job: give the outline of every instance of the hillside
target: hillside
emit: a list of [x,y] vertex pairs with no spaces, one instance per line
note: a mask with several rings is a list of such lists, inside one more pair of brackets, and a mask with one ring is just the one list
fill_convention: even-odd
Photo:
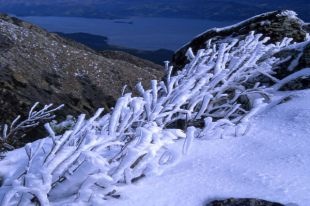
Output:
[[1,62],[0,67],[0,99],[2,106],[0,109],[0,117],[6,117],[6,120],[1,119],[1,122],[12,120],[19,114],[24,115],[26,110],[37,101],[43,104],[53,103],[59,105],[65,102],[66,107],[62,114],[67,114],[76,115],[80,113],[92,114],[97,107],[104,107],[108,110],[113,105],[115,101],[121,94],[124,84],[128,84],[128,90],[133,89],[136,83],[141,81],[147,84],[151,79],[159,79],[163,76],[162,67],[151,62],[134,57],[128,54],[127,58],[131,59],[129,63],[125,58],[118,58],[117,55],[111,56],[103,55],[83,45],[76,42],[67,40],[55,34],[52,34],[34,25],[6,15],[0,15],[0,41],[1,45],[0,54],[0,58]]

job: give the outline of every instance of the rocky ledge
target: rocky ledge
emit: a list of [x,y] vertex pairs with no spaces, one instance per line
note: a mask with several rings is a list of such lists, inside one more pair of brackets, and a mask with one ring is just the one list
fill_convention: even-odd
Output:
[[[297,43],[305,41],[305,42],[297,47],[289,48],[278,53],[278,57],[285,59],[276,71],[278,74],[274,75],[280,79],[292,73],[304,68],[310,67],[310,40],[309,36],[310,28],[310,24],[305,22],[298,18],[296,13],[293,11],[275,11],[256,16],[234,25],[223,28],[215,28],[207,31],[198,36],[175,53],[173,57],[172,62],[176,71],[184,67],[188,62],[186,57],[186,53],[189,48],[191,48],[195,54],[200,49],[206,48],[206,46],[209,41],[213,42],[224,42],[228,39],[234,38],[241,39],[243,38],[252,31],[256,33],[260,33],[271,38],[268,43],[276,43],[286,37],[291,38]],[[285,89],[302,89],[307,88],[310,83],[310,78],[301,78],[286,85]],[[265,81],[260,79],[261,83]]]
[[273,202],[268,201],[259,199],[251,198],[228,198],[230,199],[220,200],[216,200],[209,203],[205,206],[284,206],[284,205],[279,203]]

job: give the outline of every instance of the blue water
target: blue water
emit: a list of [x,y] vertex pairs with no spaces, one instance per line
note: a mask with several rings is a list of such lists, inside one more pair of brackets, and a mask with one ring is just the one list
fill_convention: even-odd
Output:
[[123,20],[93,19],[95,18],[65,17],[19,17],[27,21],[38,25],[52,32],[60,32],[69,33],[82,32],[105,36],[109,38],[109,43],[115,45],[138,49],[153,50],[162,48],[176,50],[189,41],[194,37],[210,28],[227,26],[235,22],[220,22],[207,20],[195,19],[163,18],[134,18]]

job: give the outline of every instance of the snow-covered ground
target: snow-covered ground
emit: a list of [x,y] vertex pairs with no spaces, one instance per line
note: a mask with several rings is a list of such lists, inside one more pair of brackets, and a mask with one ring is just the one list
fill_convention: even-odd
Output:
[[253,197],[276,201],[284,204],[306,206],[310,205],[310,89],[293,93],[293,99],[269,109],[251,120],[249,132],[244,137],[212,140],[195,140],[188,154],[183,156],[178,164],[165,171],[161,176],[148,177],[135,184],[123,187],[122,198],[108,202],[108,206],[127,206],[131,205],[166,206],[183,205],[200,206],[211,200],[232,197]]

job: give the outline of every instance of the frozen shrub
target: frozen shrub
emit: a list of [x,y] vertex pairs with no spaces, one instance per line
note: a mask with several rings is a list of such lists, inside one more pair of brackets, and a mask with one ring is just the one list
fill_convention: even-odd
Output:
[[[94,116],[87,120],[82,113],[72,127],[60,136],[48,122],[45,126],[50,136],[24,147],[24,161],[16,166],[16,172],[4,177],[3,185],[0,189],[0,199],[2,205],[15,205],[21,202],[27,205],[35,204],[48,205],[52,202],[65,205],[72,204],[102,205],[106,199],[119,197],[118,187],[135,182],[143,177],[160,173],[166,168],[176,163],[182,152],[172,146],[175,142],[184,140],[183,153],[188,153],[195,138],[219,138],[223,136],[223,131],[233,130],[233,135],[242,135],[247,130],[244,126],[250,118],[265,107],[271,99],[271,94],[285,83],[301,75],[309,75],[309,69],[305,69],[296,74],[281,80],[273,77],[274,69],[281,59],[275,58],[274,54],[291,44],[291,39],[286,39],[276,44],[267,44],[268,38],[252,32],[243,40],[231,39],[223,44],[213,44],[209,41],[206,48],[194,54],[190,49],[187,53],[190,63],[175,76],[171,76],[172,68],[166,62],[167,77],[165,82],[155,80],[151,81],[151,88],[147,90],[138,84],[137,89],[141,95],[134,97],[128,92],[118,99],[115,106],[111,112],[102,116],[103,109],[99,109]],[[259,75],[264,75],[276,83],[272,86],[264,85],[249,80],[254,79]],[[177,121],[185,121],[183,130],[170,127]],[[194,127],[197,120],[202,122],[202,128]]]
[[17,145],[25,135],[26,131],[33,128],[38,126],[38,125],[48,121],[51,121],[54,117],[53,112],[57,111],[63,107],[63,105],[60,106],[55,108],[52,108],[53,104],[47,105],[45,105],[42,109],[37,111],[35,110],[39,103],[35,103],[31,109],[30,110],[27,117],[25,119],[21,119],[21,116],[16,117],[12,122],[10,125],[5,124],[0,126],[0,152],[2,152],[15,149],[15,145]]

